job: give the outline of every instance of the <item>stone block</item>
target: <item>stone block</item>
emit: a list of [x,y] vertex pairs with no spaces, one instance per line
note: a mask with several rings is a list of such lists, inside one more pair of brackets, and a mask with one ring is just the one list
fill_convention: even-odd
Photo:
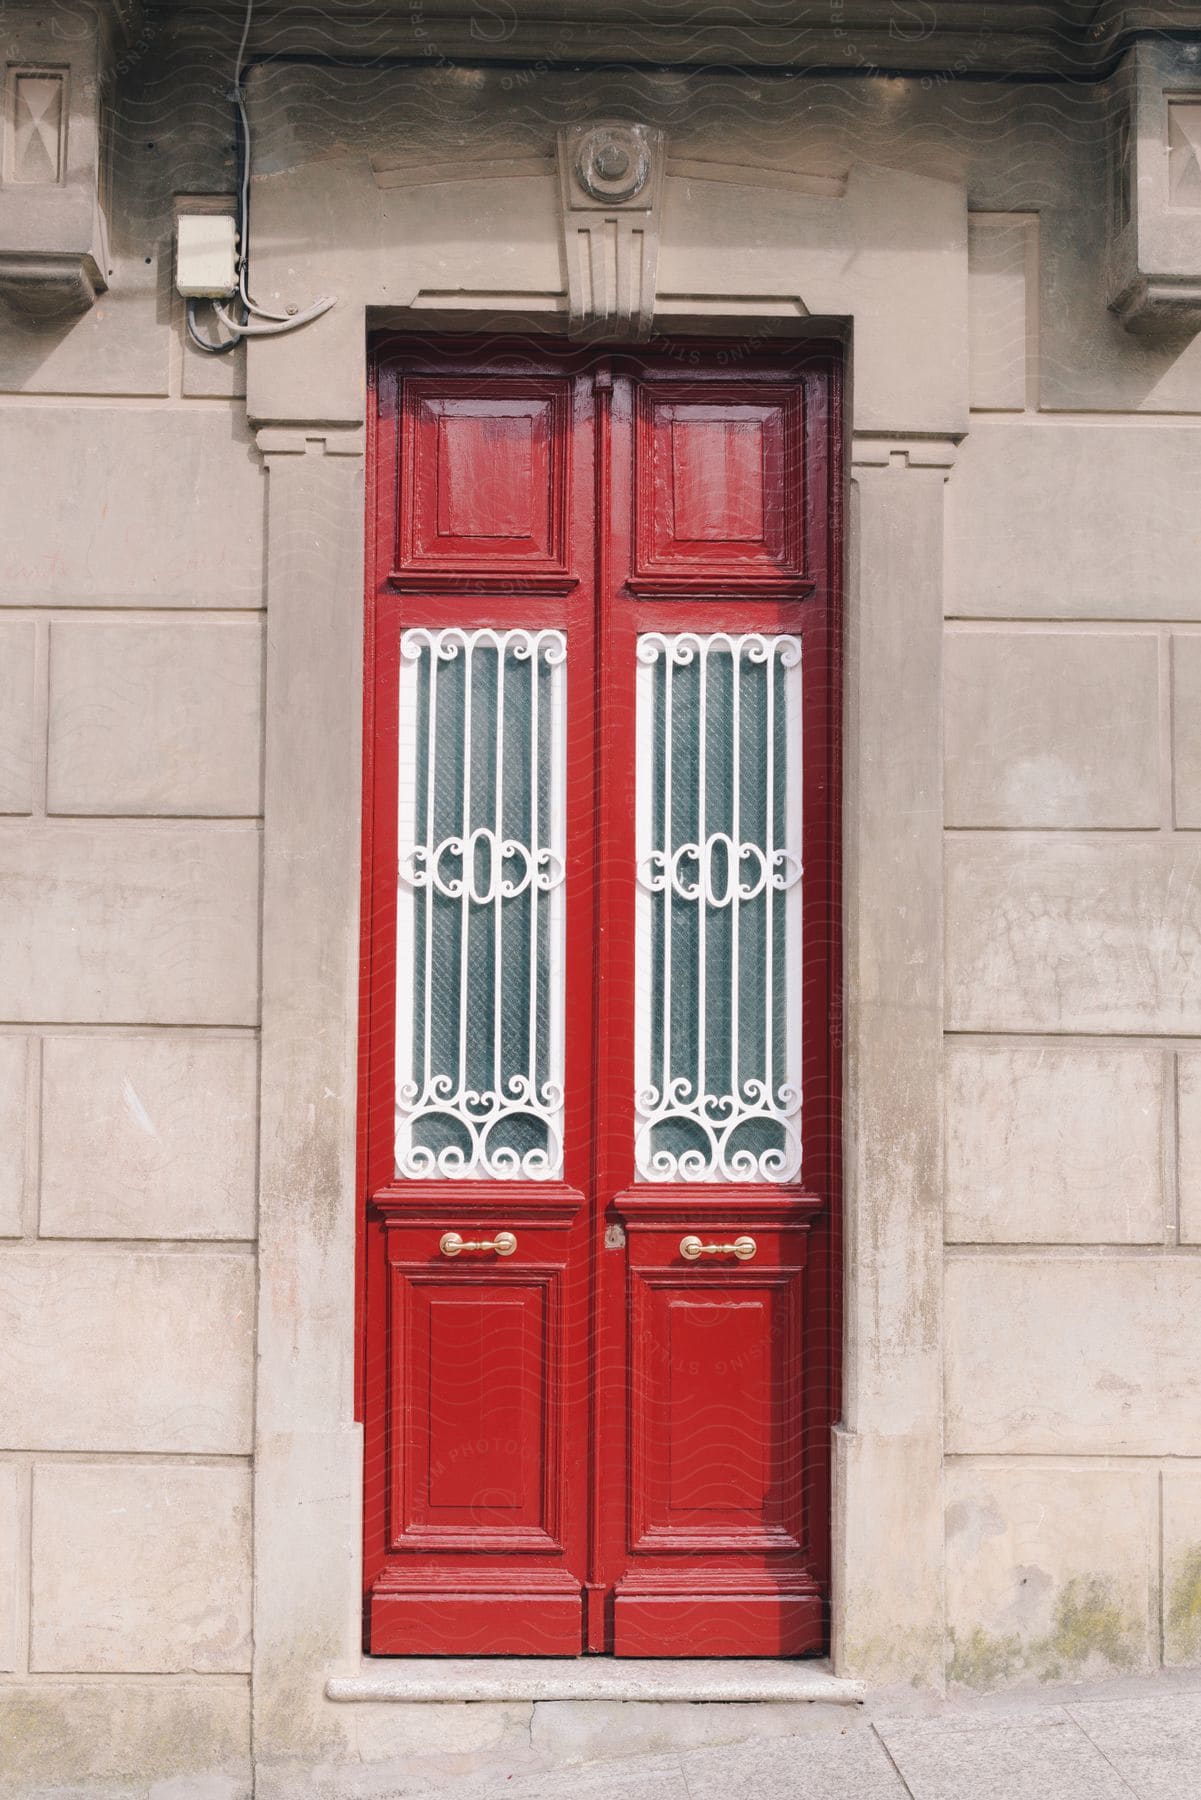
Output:
[[110,289],[98,306],[70,321],[69,329],[48,333],[44,321],[29,318],[8,307],[0,318],[0,390],[6,393],[166,397],[170,381],[170,329],[158,315],[159,270],[146,265],[139,240],[136,254],[113,254]]
[[1088,1254],[1052,1256],[962,1253],[949,1258],[946,1271],[946,1445],[958,1453],[1160,1456],[1201,1455],[1201,1410],[1197,1403],[1197,1369],[1201,1364],[1201,1262],[1190,1257]]
[[1159,1243],[1164,1231],[1161,1164],[1163,1054],[1156,1050],[1068,1045],[978,1046],[951,1041],[947,1055],[946,1216],[948,1241],[988,1243]]
[[0,453],[6,473],[0,503],[0,604],[63,602],[73,606],[261,607],[264,490],[261,463],[246,427],[230,410],[93,406],[83,415],[69,407],[51,408],[13,403],[0,416]]
[[1201,829],[1201,634],[1176,634],[1172,640],[1172,732],[1174,823],[1181,828]]
[[386,1771],[406,1791],[421,1792],[426,1784],[452,1786],[473,1776],[477,1778],[504,1768],[507,1773],[544,1767],[547,1759],[534,1757],[531,1745],[531,1725],[536,1709],[531,1702],[448,1703],[436,1705],[437,1732],[430,1731],[431,1705],[392,1703],[355,1705],[351,1721],[357,1757],[381,1779]]
[[0,624],[0,814],[28,814],[33,806],[33,757],[35,626],[26,622],[10,621]]
[[23,1229],[24,1192],[26,1145],[26,1073],[29,1040],[22,1036],[0,1036],[0,1237],[20,1236]]
[[[833,1567],[840,1572],[840,1604],[834,1609],[832,1655],[835,1673],[883,1688],[906,1680],[933,1687],[941,1681],[943,1655],[942,1576],[945,1553],[941,1491],[943,1465],[941,1434],[922,1429],[908,1436],[852,1430],[840,1423],[834,1430]],[[890,1496],[886,1526],[878,1497]],[[930,1605],[930,1592],[938,1593],[938,1606]]]
[[17,1646],[17,1614],[19,1567],[22,1555],[23,1521],[22,1516],[23,1496],[27,1479],[25,1470],[12,1463],[0,1462],[0,1671],[11,1671],[16,1666]]
[[99,1238],[251,1238],[255,1232],[257,1045],[252,1039],[169,1034],[150,1036],[50,1036],[43,1050],[40,1232],[44,1237]]
[[947,1609],[951,1681],[982,1690],[1026,1679],[1050,1681],[1108,1677],[1149,1667],[1156,1660],[1158,1623],[1153,1613],[1158,1558],[1157,1476],[1154,1470],[951,1462],[947,1472]]
[[210,1677],[192,1681],[131,1680],[25,1681],[0,1685],[0,1795],[5,1800],[187,1800],[251,1800],[248,1685],[243,1678]]
[[969,398],[972,409],[1022,411],[1027,403],[1033,336],[1029,311],[1035,302],[1038,218],[1036,214],[968,213],[968,243]]
[[250,1449],[255,1266],[248,1255],[236,1253],[151,1253],[11,1247],[0,1256],[0,1442],[14,1449],[243,1453]]
[[1201,1243],[1201,1054],[1192,1052],[1179,1054],[1177,1065],[1178,1182],[1181,1242],[1193,1244]]
[[1163,1661],[1169,1666],[1201,1666],[1201,1466],[1166,1467],[1162,1475],[1163,1558]]
[[251,1493],[249,1469],[237,1466],[175,1466],[134,1462],[117,1465],[39,1464],[34,1467],[32,1512],[31,1669],[40,1672],[212,1673],[249,1671],[251,1599]]
[[55,623],[51,630],[47,808],[56,813],[250,815],[260,812],[262,634],[257,619],[199,623],[184,619],[173,622]]
[[[230,353],[217,356],[206,354],[198,349],[182,330],[182,394],[188,398],[209,398],[216,397],[243,398],[246,391],[246,354],[244,342]],[[207,329],[201,320],[200,330]]]
[[960,449],[947,489],[947,610],[950,615],[1012,618],[1201,619],[1201,518],[1195,500],[1201,481],[1201,431],[1186,425],[1053,424],[1000,420],[978,423]]
[[534,1751],[551,1768],[602,1763],[618,1758],[685,1752],[713,1745],[766,1742],[772,1739],[801,1737],[824,1727],[833,1735],[857,1718],[845,1708],[811,1702],[756,1704],[725,1702],[698,1704],[681,1701],[632,1700],[628,1701],[541,1702],[534,1708],[529,1737]]
[[259,833],[252,824],[105,823],[42,822],[9,833],[0,881],[0,939],[9,949],[0,966],[0,1015],[9,1019],[93,1023],[254,1024],[257,1018]]
[[1158,639],[1149,634],[1013,630],[950,630],[945,644],[946,820],[953,827],[1156,827],[1159,823]]
[[1197,844],[1189,835],[1070,837],[1011,833],[955,835],[948,840],[946,906],[946,1022],[950,1030],[1201,1034],[1201,893]]

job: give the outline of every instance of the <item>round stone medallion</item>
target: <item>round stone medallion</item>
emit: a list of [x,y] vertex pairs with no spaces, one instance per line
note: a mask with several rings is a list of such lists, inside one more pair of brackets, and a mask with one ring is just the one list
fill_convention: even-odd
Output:
[[647,183],[651,166],[650,153],[635,128],[618,125],[599,127],[587,133],[578,146],[576,161],[576,173],[581,186],[595,200],[619,204],[634,199]]

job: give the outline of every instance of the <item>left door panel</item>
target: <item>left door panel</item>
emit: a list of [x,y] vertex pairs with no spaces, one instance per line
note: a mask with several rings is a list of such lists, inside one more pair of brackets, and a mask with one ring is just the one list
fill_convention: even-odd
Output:
[[587,1565],[588,1316],[593,860],[587,810],[569,805],[568,787],[588,793],[594,760],[593,484],[590,385],[572,371],[533,367],[518,354],[485,370],[407,350],[403,363],[380,359],[374,432],[374,566],[369,579],[367,990],[364,1054],[366,1603],[366,1643],[374,1654],[580,1654]]
[[[371,1592],[371,1647],[377,1652],[578,1654],[581,1640],[580,1580],[571,1571],[563,1529],[579,1502],[566,1461],[569,1427],[563,1408],[566,1367],[581,1323],[573,1318],[567,1266],[570,1226],[521,1222],[512,1251],[501,1227],[472,1210],[471,1229],[488,1235],[466,1243],[502,1241],[504,1252],[468,1249],[445,1255],[439,1224],[419,1225],[395,1220],[387,1226],[388,1392],[385,1412],[393,1433],[387,1480],[387,1553],[416,1565],[386,1570]],[[470,1568],[456,1566],[469,1553]]]

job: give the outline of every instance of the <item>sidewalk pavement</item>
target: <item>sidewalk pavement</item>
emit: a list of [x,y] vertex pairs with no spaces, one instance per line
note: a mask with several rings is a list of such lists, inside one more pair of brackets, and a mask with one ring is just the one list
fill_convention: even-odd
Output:
[[858,1708],[816,1706],[783,1736],[757,1731],[755,1715],[768,1709],[745,1706],[745,1735],[719,1745],[623,1756],[621,1719],[614,1719],[612,1738],[602,1755],[536,1776],[521,1773],[455,1789],[461,1800],[666,1800],[1201,1800],[1201,1670],[1184,1677],[1168,1676],[1032,1693],[940,1702],[880,1697]]

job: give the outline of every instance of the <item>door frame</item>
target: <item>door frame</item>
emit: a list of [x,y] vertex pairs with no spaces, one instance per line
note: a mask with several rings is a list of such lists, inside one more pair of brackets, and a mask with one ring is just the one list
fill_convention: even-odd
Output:
[[[326,1763],[360,1763],[350,1698],[378,1695],[378,1673],[361,1656],[361,1434],[354,1420],[354,1249],[362,683],[363,477],[367,331],[378,324],[446,330],[457,321],[383,300],[366,261],[323,261],[316,240],[314,273],[341,293],[332,337],[323,320],[294,356],[258,339],[248,344],[248,418],[265,474],[267,638],[265,740],[259,1271],[254,1486],[255,1592],[253,1695],[257,1763],[303,1793],[317,1746]],[[940,1689],[944,1678],[942,1431],[942,832],[941,687],[946,488],[969,417],[958,369],[967,328],[962,287],[928,328],[928,248],[897,242],[888,283],[860,280],[858,215],[838,222],[848,254],[822,287],[822,313],[854,342],[854,433],[847,432],[849,504],[844,761],[845,1076],[844,1091],[845,1271],[844,1401],[835,1444],[832,1664],[836,1675]],[[809,335],[814,326],[791,295],[809,279],[801,240],[782,246],[773,285],[673,301],[672,333],[728,331],[758,342]],[[917,206],[957,270],[966,268],[966,230],[959,188],[889,174],[891,201],[872,243]],[[507,329],[512,317],[488,310],[494,270],[462,240],[453,274],[474,310],[470,329]],[[258,200],[264,242],[292,243],[282,183],[266,184]],[[562,334],[561,302],[553,295],[524,302],[531,328]],[[441,1683],[438,1698],[473,1698],[478,1688]],[[372,172],[365,161],[357,177],[370,213]],[[385,220],[372,241],[391,242]]]
[[[814,629],[820,658],[819,677],[805,687],[804,842],[809,881],[821,884],[805,898],[805,942],[819,934],[824,948],[815,979],[806,950],[806,985],[813,985],[826,1028],[807,1032],[803,1044],[806,1096],[806,1185],[824,1195],[820,1227],[809,1246],[805,1345],[825,1376],[806,1379],[806,1416],[793,1422],[804,1452],[806,1503],[819,1579],[826,1594],[824,1637],[829,1648],[833,1430],[840,1413],[843,1312],[842,1215],[842,828],[843,596],[845,557],[844,346],[829,337],[752,347],[726,336],[657,340],[653,346],[578,348],[549,337],[447,335],[434,343],[408,332],[384,331],[373,338],[369,352],[364,585],[363,735],[358,1112],[356,1183],[355,1417],[365,1420],[371,1261],[383,1257],[383,1231],[368,1214],[386,1143],[391,1168],[392,1057],[378,1042],[394,1025],[391,991],[380,992],[376,959],[389,963],[377,920],[392,913],[381,897],[394,837],[394,821],[377,816],[379,731],[395,731],[395,718],[377,716],[381,693],[377,663],[379,611],[393,559],[392,533],[401,507],[393,449],[379,441],[379,397],[382,372],[409,351],[434,366],[445,357],[466,368],[503,360],[506,369],[535,373],[549,364],[572,374],[601,369],[587,435],[594,467],[593,517],[609,516],[611,366],[651,367],[660,379],[686,382],[690,373],[730,380],[741,370],[769,380],[776,371],[807,382],[806,447],[813,445],[820,481],[806,481],[803,502],[806,539],[815,558],[824,605]],[[602,1468],[600,1406],[590,1395],[590,1475],[586,1648],[597,1648],[602,1629],[591,1578],[605,1557],[599,1532],[603,1491],[613,1493],[614,1471]],[[598,690],[613,638],[606,529],[595,573],[592,684]],[[673,1221],[686,1193],[656,1186],[639,1195],[616,1195],[619,1213],[637,1230]],[[364,1508],[364,1646],[368,1641],[368,1615],[382,1502],[374,1498]],[[684,597],[670,602],[683,627],[696,628],[701,609]],[[421,1214],[433,1220],[456,1196],[443,1184],[437,1206],[429,1196]],[[604,1091],[613,1079],[599,1052],[595,1080]],[[473,607],[473,624],[490,619],[486,598]],[[764,1197],[762,1225],[771,1229],[773,1201]],[[604,802],[596,843],[607,841]],[[591,1298],[598,1331],[603,1296]],[[507,1210],[523,1208],[515,1190]],[[454,596],[443,601],[449,621]]]

